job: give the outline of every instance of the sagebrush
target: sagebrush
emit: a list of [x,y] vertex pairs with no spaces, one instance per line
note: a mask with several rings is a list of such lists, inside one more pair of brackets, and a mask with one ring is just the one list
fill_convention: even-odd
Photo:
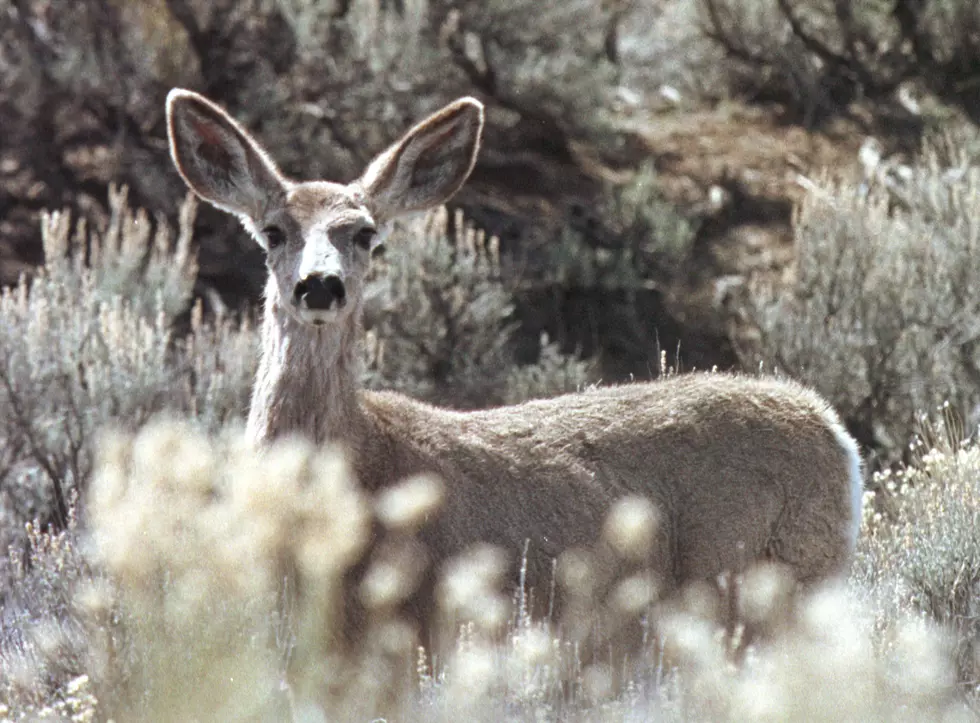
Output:
[[813,185],[795,216],[794,231],[796,258],[787,284],[766,282],[755,286],[748,308],[749,316],[761,333],[760,345],[742,349],[747,366],[774,365],[822,392],[834,404],[860,441],[880,454],[884,462],[902,458],[919,425],[920,413],[930,414],[948,401],[971,427],[976,424],[980,390],[980,296],[980,268],[975,262],[980,241],[980,228],[975,210],[980,199],[980,169],[968,144],[929,142],[918,162],[864,183],[827,178]]

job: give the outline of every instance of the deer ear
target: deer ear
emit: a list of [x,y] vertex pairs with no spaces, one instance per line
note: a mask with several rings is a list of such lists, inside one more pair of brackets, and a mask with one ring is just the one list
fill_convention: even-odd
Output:
[[461,98],[422,121],[405,134],[401,139],[372,161],[359,181],[359,185],[367,192],[375,214],[383,221],[404,213],[423,210],[444,203],[456,193],[472,171],[479,150],[484,120],[483,104],[472,98]]
[[172,89],[167,97],[166,112],[171,154],[175,165],[189,187],[203,199],[224,210],[237,215],[257,219],[262,215],[270,199],[285,193],[285,181],[267,154],[251,136],[221,108],[197,93],[181,89]]

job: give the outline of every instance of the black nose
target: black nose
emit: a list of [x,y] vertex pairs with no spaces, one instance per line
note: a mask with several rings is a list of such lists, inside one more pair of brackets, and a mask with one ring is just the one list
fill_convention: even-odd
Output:
[[346,290],[342,279],[337,275],[321,276],[317,275],[308,277],[298,283],[294,290],[294,299],[297,304],[303,305],[310,310],[329,310],[335,302],[338,307],[343,307],[346,301]]

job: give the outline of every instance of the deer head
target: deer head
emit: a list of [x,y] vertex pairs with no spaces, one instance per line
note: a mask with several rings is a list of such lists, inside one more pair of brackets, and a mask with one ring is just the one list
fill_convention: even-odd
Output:
[[446,202],[460,188],[472,170],[479,148],[483,124],[483,104],[472,98],[460,98],[413,127],[403,137],[371,162],[360,178],[346,185],[326,181],[296,182],[284,177],[260,144],[222,109],[194,91],[173,89],[166,100],[171,153],[177,168],[189,187],[204,200],[238,217],[265,252],[270,273],[266,293],[275,310],[302,324],[322,327],[340,324],[360,307],[364,279],[373,253],[381,246],[383,224],[400,215],[424,210]]

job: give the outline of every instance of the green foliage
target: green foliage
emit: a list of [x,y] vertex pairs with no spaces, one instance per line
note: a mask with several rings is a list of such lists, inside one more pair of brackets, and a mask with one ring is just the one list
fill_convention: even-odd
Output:
[[[563,227],[561,241],[552,248],[545,275],[563,287],[635,291],[654,287],[671,270],[679,268],[688,257],[695,235],[691,223],[662,197],[657,187],[655,170],[651,164],[645,164],[624,184],[607,186],[595,214],[586,212],[586,223],[574,222]],[[608,227],[595,229],[596,219],[605,219]]]
[[543,334],[540,341],[540,354],[536,363],[524,365],[513,365],[508,369],[506,381],[502,385],[504,395],[501,400],[503,404],[514,404],[533,399],[546,398],[561,393],[581,390],[588,385],[593,377],[593,366],[590,362],[562,352],[559,344],[548,339],[547,335]]
[[679,213],[675,207],[663,198],[657,186],[657,175],[652,163],[645,163],[627,183],[607,190],[603,206],[604,216],[610,219],[616,232],[623,240],[623,247],[633,251],[635,258],[634,263],[639,266],[652,266],[651,260],[659,261],[661,266],[669,268],[679,267],[688,257],[694,240],[695,230],[688,219]]

